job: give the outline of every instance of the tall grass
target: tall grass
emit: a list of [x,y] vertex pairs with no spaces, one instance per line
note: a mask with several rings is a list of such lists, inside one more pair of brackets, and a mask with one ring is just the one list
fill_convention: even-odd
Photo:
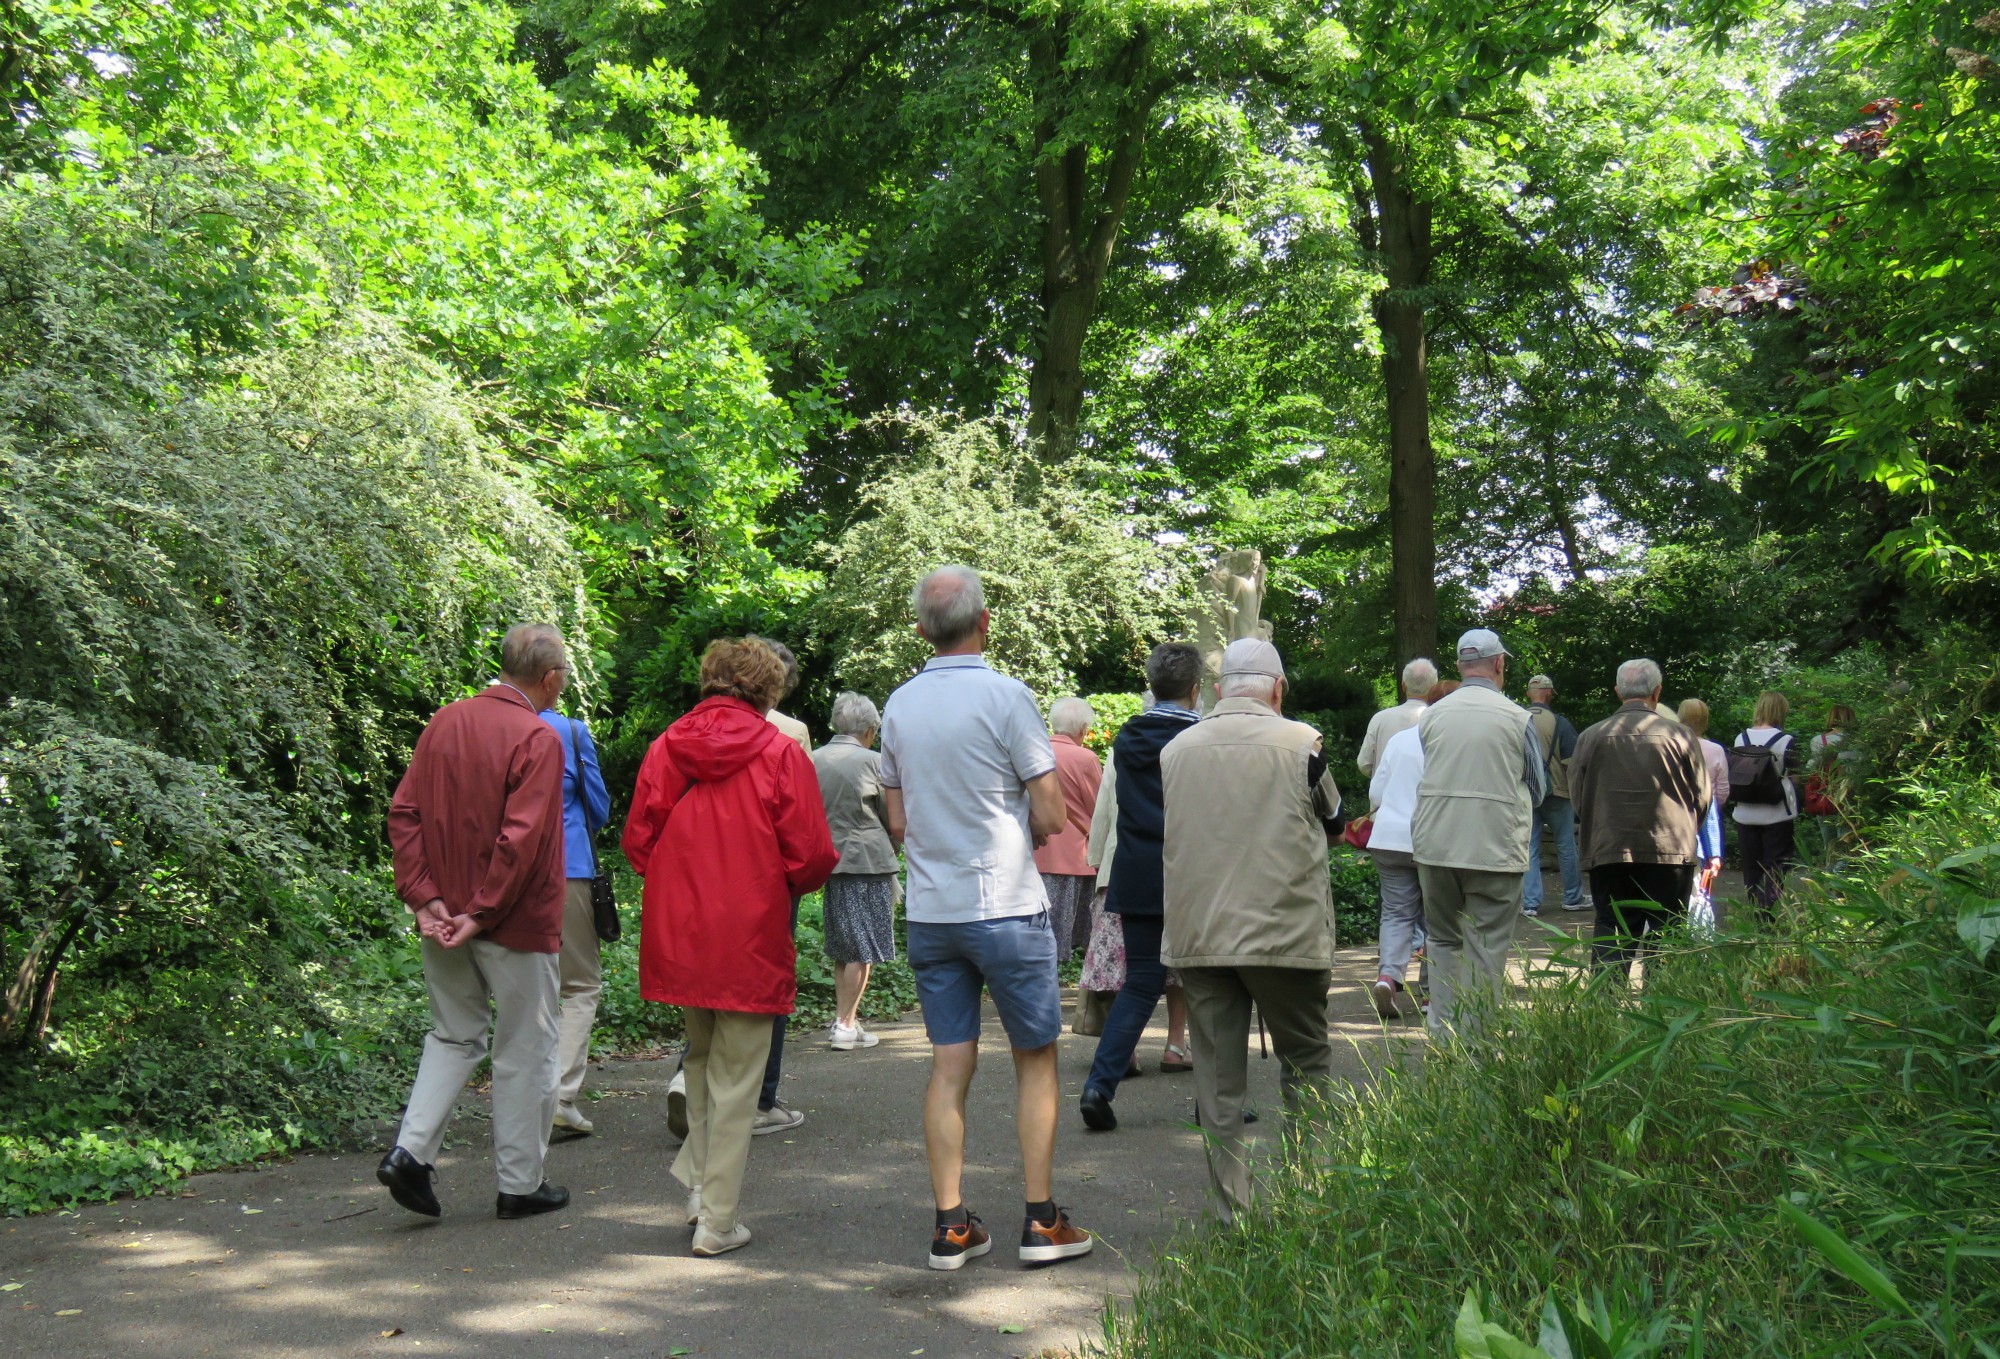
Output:
[[[1388,1069],[1329,1108],[1323,1140],[1268,1182],[1268,1197],[1234,1229],[1192,1228],[1153,1264],[1130,1307],[1106,1318],[1106,1350],[1122,1357],[1418,1356],[1535,1353],[1482,1339],[1479,1318],[1531,1334],[1534,1320],[1596,1313],[1608,1356],[1996,1356],[2000,1324],[2000,951],[1980,952],[2000,930],[2000,852],[1976,853],[2000,838],[2000,794],[1973,784],[1945,812],[1914,815],[1846,876],[1801,883],[1772,934],[1680,945],[1651,965],[1642,990],[1631,994],[1560,956],[1525,1002],[1498,1015],[1484,1044],[1433,1047],[1415,1066]],[[1571,1352],[1557,1325],[1547,1353]]]

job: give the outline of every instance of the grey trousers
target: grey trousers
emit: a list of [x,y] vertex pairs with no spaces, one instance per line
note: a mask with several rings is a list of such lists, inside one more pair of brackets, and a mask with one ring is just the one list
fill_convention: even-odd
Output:
[[1516,918],[1521,909],[1524,873],[1437,867],[1418,864],[1427,936],[1431,1001],[1428,1023],[1433,1032],[1451,1029],[1462,1033],[1477,1030],[1484,1005],[1497,1003],[1504,992],[1506,967]]
[[600,952],[591,897],[593,884],[587,879],[569,879],[567,885],[561,949],[559,954],[560,1018],[558,1104],[572,1105],[580,1093],[590,1049],[591,1034],[602,988]]
[[1261,1014],[1281,1065],[1280,1081],[1288,1119],[1287,1138],[1303,1131],[1303,1120],[1326,1098],[1332,1054],[1326,1015],[1331,971],[1272,967],[1206,968],[1179,968],[1195,1065],[1194,1079],[1212,1191],[1220,1216],[1227,1222],[1252,1203],[1252,1174],[1245,1152],[1243,1111],[1248,1075],[1248,1049],[1253,1003]]
[[1391,850],[1370,850],[1377,868],[1380,885],[1379,975],[1405,982],[1410,959],[1424,927],[1424,903],[1417,868],[1409,852]]
[[433,1021],[396,1143],[426,1165],[435,1162],[457,1097],[488,1051],[490,1027],[492,1057],[492,1131],[500,1193],[530,1193],[539,1187],[555,1107],[558,1072],[558,955],[517,951],[478,936],[455,948],[447,949],[429,939],[421,940],[422,956]]

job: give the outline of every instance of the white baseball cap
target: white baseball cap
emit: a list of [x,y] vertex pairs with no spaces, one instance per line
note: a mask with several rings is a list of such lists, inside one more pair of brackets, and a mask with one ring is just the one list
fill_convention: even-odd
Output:
[[1456,654],[1460,662],[1473,661],[1510,655],[1498,635],[1490,629],[1476,628],[1463,633],[1458,641]]
[[1283,680],[1285,675],[1278,649],[1269,641],[1255,636],[1231,641],[1224,650],[1220,671],[1220,676],[1245,675],[1258,675]]

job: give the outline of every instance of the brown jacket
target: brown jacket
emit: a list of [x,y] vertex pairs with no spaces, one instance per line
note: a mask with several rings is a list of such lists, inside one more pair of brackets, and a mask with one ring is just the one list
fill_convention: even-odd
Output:
[[1569,769],[1572,797],[1579,823],[1580,860],[1584,869],[1619,863],[1678,865],[1696,861],[1698,827],[1711,795],[1707,765],[1691,729],[1654,711],[1642,700],[1626,700],[1617,713],[1585,730],[1580,737]]
[[409,767],[392,800],[388,821],[397,893],[414,910],[440,897],[451,915],[475,914],[486,922],[481,937],[522,952],[557,953],[560,948],[566,887],[562,793],[565,759],[562,743],[525,697],[507,685],[496,684],[477,695],[449,704],[436,714],[419,739]]

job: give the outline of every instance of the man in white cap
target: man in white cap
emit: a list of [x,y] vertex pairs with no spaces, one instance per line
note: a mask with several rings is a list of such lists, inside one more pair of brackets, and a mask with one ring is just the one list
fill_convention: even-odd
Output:
[[1340,829],[1340,797],[1315,728],[1280,716],[1286,683],[1278,651],[1262,638],[1233,641],[1224,651],[1216,704],[1200,722],[1172,739],[1160,756],[1164,810],[1165,960],[1179,969],[1187,1001],[1199,1116],[1206,1134],[1211,1186],[1225,1221],[1250,1205],[1252,1185],[1242,1143],[1252,1005],[1261,1013],[1281,1063],[1281,1081],[1288,1120],[1296,1122],[1323,1100],[1331,1065],[1326,1012],[1334,940],[1327,846]]
[[1516,917],[1521,908],[1533,812],[1546,793],[1545,765],[1527,712],[1506,699],[1502,689],[1508,652],[1495,632],[1481,628],[1463,633],[1455,650],[1463,685],[1427,709],[1417,725],[1425,759],[1410,833],[1423,897],[1432,990],[1429,1023],[1433,1029],[1476,1029],[1482,1003],[1499,999]]

